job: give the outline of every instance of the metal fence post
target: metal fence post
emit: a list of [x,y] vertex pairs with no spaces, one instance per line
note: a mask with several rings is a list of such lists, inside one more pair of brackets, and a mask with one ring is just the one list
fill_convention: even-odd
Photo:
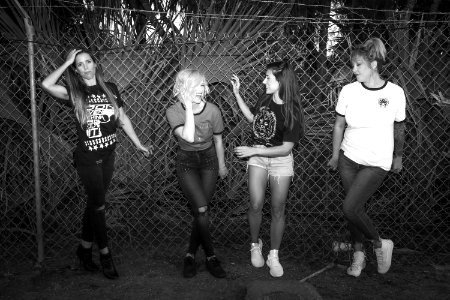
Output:
[[42,218],[41,189],[40,183],[39,160],[39,142],[36,107],[36,93],[34,67],[34,29],[30,18],[24,17],[24,24],[25,22],[28,44],[29,69],[30,91],[32,125],[32,131],[33,153],[34,170],[35,192],[36,216],[36,235],[38,255],[37,256],[37,267],[39,267],[43,261],[44,255],[43,237]]

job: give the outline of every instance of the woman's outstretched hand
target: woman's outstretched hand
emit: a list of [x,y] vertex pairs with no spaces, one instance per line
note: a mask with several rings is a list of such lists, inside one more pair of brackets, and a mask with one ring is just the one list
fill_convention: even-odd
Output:
[[338,164],[338,158],[332,157],[328,163],[327,166],[331,168],[334,172],[337,168]]
[[235,94],[239,94],[240,85],[240,81],[237,75],[233,74],[230,81],[232,85],[233,89],[233,91]]
[[147,159],[152,153],[153,155],[153,146],[149,145],[151,146],[147,146],[149,147],[141,145],[137,147],[139,151],[143,153],[143,154]]
[[225,179],[227,176],[229,171],[228,170],[226,166],[222,166],[224,167],[220,167],[219,170],[219,175],[221,179]]
[[257,154],[254,147],[244,146],[238,146],[240,147],[236,147],[234,150],[235,155],[239,158],[243,158],[250,157]]
[[401,172],[403,163],[402,162],[402,158],[401,156],[397,156],[393,158],[392,166],[391,167],[391,171],[397,174],[399,174]]

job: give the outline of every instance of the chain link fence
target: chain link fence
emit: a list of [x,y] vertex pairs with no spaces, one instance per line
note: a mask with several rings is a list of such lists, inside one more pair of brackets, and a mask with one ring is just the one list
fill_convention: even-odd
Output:
[[[246,214],[248,205],[246,162],[233,156],[233,147],[249,144],[250,128],[239,111],[229,83],[230,74],[237,74],[241,80],[241,94],[247,103],[254,104],[262,91],[266,63],[287,58],[295,67],[301,86],[306,117],[306,135],[294,148],[295,174],[288,197],[286,227],[281,250],[284,255],[295,255],[307,260],[334,259],[339,254],[331,251],[333,241],[347,241],[348,237],[341,209],[343,193],[338,173],[329,171],[326,165],[331,156],[334,109],[340,88],[353,80],[348,60],[350,48],[372,36],[380,36],[387,44],[389,60],[383,72],[385,78],[403,87],[407,97],[407,132],[403,171],[399,175],[390,174],[368,204],[367,208],[382,236],[393,239],[398,253],[413,253],[412,259],[437,263],[448,262],[450,245],[449,214],[450,208],[449,127],[450,117],[448,100],[450,96],[449,22],[399,24],[372,23],[357,30],[339,32],[332,51],[325,55],[317,46],[332,42],[328,37],[296,30],[287,32],[281,26],[269,31],[259,30],[250,35],[207,35],[194,39],[165,40],[155,43],[117,48],[110,38],[100,36],[85,46],[93,50],[100,59],[107,80],[117,83],[129,116],[141,141],[154,146],[154,154],[148,159],[141,156],[120,130],[115,173],[107,198],[107,224],[111,247],[117,252],[128,250],[146,250],[150,254],[178,255],[186,249],[191,223],[189,206],[177,182],[174,164],[176,142],[165,119],[165,111],[175,100],[170,93],[175,75],[181,68],[194,67],[206,73],[211,91],[208,100],[220,106],[226,126],[223,135],[229,176],[218,182],[211,208],[213,238],[216,246],[248,251],[249,231]],[[37,253],[35,189],[33,175],[33,156],[27,42],[9,40],[0,45],[0,105],[0,157],[1,265],[36,260]],[[40,184],[42,204],[38,209],[42,212],[46,260],[71,256],[78,242],[85,195],[72,163],[72,152],[76,143],[75,120],[72,110],[37,87],[36,92],[38,119]],[[38,82],[62,63],[67,49],[80,46],[79,42],[56,37],[45,41],[37,34],[35,44],[35,75]],[[269,242],[270,206],[267,200],[263,210],[262,239]]]

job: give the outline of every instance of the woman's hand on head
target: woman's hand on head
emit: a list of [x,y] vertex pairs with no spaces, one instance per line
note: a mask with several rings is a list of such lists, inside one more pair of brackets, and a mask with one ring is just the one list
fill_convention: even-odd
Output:
[[181,91],[179,99],[186,107],[192,107],[194,96],[195,98],[195,94],[194,92],[190,90],[187,90],[182,92]]
[[67,62],[71,64],[73,64],[75,60],[77,54],[83,50],[77,49],[72,49],[72,51],[71,49],[67,55],[66,59],[66,63]]
[[231,77],[230,83],[231,82],[233,88],[233,92],[236,94],[240,93],[239,92],[240,86],[240,81],[238,76],[234,74]]

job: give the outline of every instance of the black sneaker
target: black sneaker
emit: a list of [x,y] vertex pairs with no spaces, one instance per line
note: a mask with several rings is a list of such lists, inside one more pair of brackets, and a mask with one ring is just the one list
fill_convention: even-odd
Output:
[[191,278],[195,276],[196,274],[196,265],[195,260],[194,258],[190,256],[186,256],[184,259],[183,276],[186,278]]
[[213,256],[206,259],[206,267],[209,272],[215,277],[219,278],[223,278],[226,277],[226,273],[221,266],[219,261],[216,256]]

